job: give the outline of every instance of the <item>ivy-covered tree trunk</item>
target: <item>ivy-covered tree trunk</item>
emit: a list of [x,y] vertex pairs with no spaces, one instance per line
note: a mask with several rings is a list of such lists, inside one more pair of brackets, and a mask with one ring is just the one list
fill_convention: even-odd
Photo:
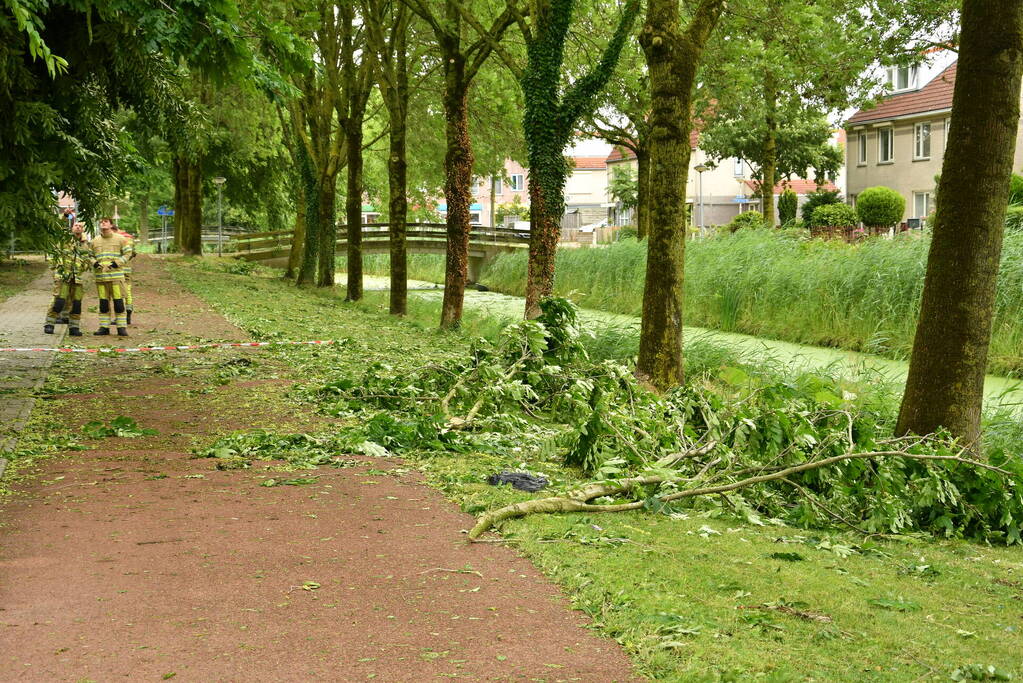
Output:
[[336,208],[337,178],[336,174],[326,174],[318,179],[317,189],[318,209],[318,232],[319,240],[317,277],[316,286],[331,288],[335,285],[335,270],[337,231]]
[[310,156],[304,144],[299,143],[296,148],[296,155],[298,162],[298,170],[303,188],[303,197],[305,205],[305,235],[302,247],[301,263],[296,281],[297,285],[311,285],[315,282],[319,249],[319,233],[320,229],[319,206],[316,177]]
[[563,151],[581,118],[591,113],[596,106],[595,99],[612,75],[622,48],[639,10],[639,0],[629,0],[625,6],[615,33],[609,41],[598,63],[592,66],[589,72],[573,81],[562,93],[564,50],[574,10],[574,0],[537,0],[530,7],[533,29],[526,39],[528,64],[520,79],[525,99],[524,128],[529,160],[530,238],[526,291],[525,316],[528,320],[540,315],[539,301],[553,292],[556,253],[564,207],[564,187],[570,170]]
[[407,311],[407,246],[406,242],[407,226],[407,160],[406,137],[407,91],[400,111],[391,113],[390,120],[388,170],[389,194],[389,211],[390,291],[389,312],[393,315],[405,315]]
[[677,0],[648,0],[647,15],[640,39],[648,64],[651,91],[650,136],[649,140],[651,168],[650,191],[651,220],[647,240],[647,260],[637,373],[659,390],[667,390],[683,383],[684,373],[682,350],[684,254],[686,222],[686,182],[691,151],[689,143],[693,89],[702,52],[721,14],[725,0],[701,0],[685,33],[680,30],[679,7]]
[[777,179],[777,101],[778,97],[772,74],[768,73],[764,78],[765,126],[765,133],[763,153],[764,157],[761,172],[762,176],[760,190],[762,205],[762,215],[767,226],[772,228],[775,224],[775,212],[774,189]]
[[296,212],[292,232],[291,247],[285,272],[284,277],[288,279],[295,279],[297,276],[305,241],[306,209],[305,193],[300,187],[296,192]]
[[468,128],[468,83],[465,77],[465,60],[455,47],[443,51],[445,58],[445,81],[444,102],[446,122],[445,195],[447,209],[446,226],[447,235],[445,281],[440,327],[447,329],[459,327],[461,321],[467,275],[468,252],[470,233],[471,177],[474,158]]
[[650,228],[650,160],[648,152],[643,144],[639,143],[636,148],[637,160],[637,196],[636,213],[637,231],[639,239],[644,239],[648,236]]
[[1004,224],[1019,116],[1021,77],[1023,73],[1023,0],[1006,0],[997,4],[986,0],[967,0],[963,3],[958,70],[953,96],[950,133],[937,191],[937,208],[918,323],[907,381],[896,430],[898,434],[929,434],[943,427],[974,449],[978,446],[983,392]]
[[360,112],[348,129],[346,203],[347,243],[346,247],[347,257],[347,278],[346,301],[360,301],[363,295],[362,212],[363,179],[362,124],[362,116]]

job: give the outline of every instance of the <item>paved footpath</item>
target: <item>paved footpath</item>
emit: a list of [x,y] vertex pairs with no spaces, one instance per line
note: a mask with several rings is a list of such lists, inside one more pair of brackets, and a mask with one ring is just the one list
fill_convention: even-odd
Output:
[[[572,609],[566,596],[527,560],[501,544],[468,544],[462,531],[474,522],[398,459],[344,455],[338,466],[285,474],[268,462],[254,462],[249,469],[218,470],[211,459],[195,459],[192,449],[209,445],[217,435],[257,427],[292,433],[329,428],[332,420],[287,401],[294,371],[272,355],[255,350],[112,355],[76,354],[61,358],[59,390],[36,407],[46,416],[59,415],[62,426],[90,448],[43,461],[10,499],[0,502],[0,681],[430,681],[434,680],[611,682],[638,680],[620,646],[589,631],[585,615]],[[131,328],[131,345],[246,340],[245,334],[173,281],[158,259],[142,258],[136,270],[136,326]],[[22,309],[33,309],[13,329],[25,343],[39,344],[44,296],[38,285],[6,305],[5,329]],[[94,419],[107,421],[122,413],[158,433],[138,438],[85,439],[80,426]],[[35,382],[50,358],[5,359],[25,380]],[[311,478],[302,485],[267,486],[269,478]],[[80,342],[93,347],[98,342],[89,335]],[[236,377],[239,368],[257,371]]]
[[[0,355],[0,476],[2,476],[6,462],[2,456],[15,448],[18,433],[28,420],[35,403],[32,392],[44,382],[47,371],[53,360],[53,353],[24,352],[7,352]],[[53,346],[62,340],[66,332],[66,326],[56,326],[55,334],[49,335],[43,332],[45,313],[52,300],[53,276],[47,273],[34,280],[24,291],[0,302],[0,346],[22,347]]]

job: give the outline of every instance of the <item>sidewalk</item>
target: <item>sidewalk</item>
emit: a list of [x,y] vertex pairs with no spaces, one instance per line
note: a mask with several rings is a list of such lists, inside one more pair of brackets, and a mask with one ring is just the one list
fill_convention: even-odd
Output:
[[[53,353],[26,352],[7,352],[0,355],[0,477],[7,466],[3,454],[14,449],[17,442],[17,435],[24,427],[35,404],[35,398],[30,394],[43,383],[48,369],[53,361]],[[54,335],[42,333],[46,310],[53,300],[51,275],[46,273],[33,281],[26,290],[0,302],[0,346],[27,347],[52,347],[63,340],[67,328],[63,325],[56,326]]]

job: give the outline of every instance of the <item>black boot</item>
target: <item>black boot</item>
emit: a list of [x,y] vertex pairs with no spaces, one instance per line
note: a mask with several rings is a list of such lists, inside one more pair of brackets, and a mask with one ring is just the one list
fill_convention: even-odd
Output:
[[130,309],[126,311],[127,323],[128,325],[132,325],[132,310]]
[[60,317],[54,322],[57,324],[64,325],[69,324],[69,319],[66,317]]
[[96,336],[103,336],[110,335],[110,331],[108,327],[100,327],[97,331],[93,333],[95,337]]
[[126,328],[124,327],[118,327],[117,330],[117,336],[125,337],[129,336]]
[[82,333],[79,327],[70,327],[68,333],[71,336],[82,336]]
[[50,324],[45,324],[44,327],[44,333],[49,334],[53,334],[54,332],[54,325]]

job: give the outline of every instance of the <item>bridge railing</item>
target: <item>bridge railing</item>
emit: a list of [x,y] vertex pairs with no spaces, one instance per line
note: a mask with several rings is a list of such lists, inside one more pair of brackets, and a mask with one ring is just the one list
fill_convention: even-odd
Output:
[[[233,251],[242,252],[290,248],[293,232],[288,230],[245,234],[235,236],[232,240],[230,246]],[[501,245],[519,245],[528,244],[530,233],[503,227],[497,228],[474,226],[469,234],[471,242]],[[407,223],[406,228],[406,237],[411,239],[444,241],[447,237],[446,225],[442,223]],[[386,223],[362,224],[361,234],[363,242],[390,240],[390,224]],[[347,224],[339,224],[337,244],[347,244]]]

